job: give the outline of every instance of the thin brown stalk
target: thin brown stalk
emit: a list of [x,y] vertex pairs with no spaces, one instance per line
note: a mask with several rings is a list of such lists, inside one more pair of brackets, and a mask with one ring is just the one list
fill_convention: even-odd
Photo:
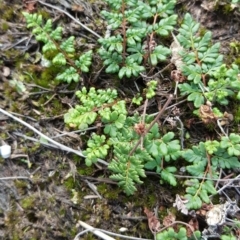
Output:
[[[143,135],[143,137],[150,131],[153,126],[158,120],[164,112],[169,104],[170,104],[173,98],[173,96],[171,93],[168,97],[168,100],[167,101],[159,112],[155,118],[148,127]],[[135,151],[141,142],[141,136],[138,141],[129,154],[130,157]]]

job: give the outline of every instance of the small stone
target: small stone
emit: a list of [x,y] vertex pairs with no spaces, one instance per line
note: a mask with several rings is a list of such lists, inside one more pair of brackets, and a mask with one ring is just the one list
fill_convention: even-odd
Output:
[[0,152],[1,156],[5,159],[10,157],[11,153],[11,146],[9,145],[4,145],[0,147]]

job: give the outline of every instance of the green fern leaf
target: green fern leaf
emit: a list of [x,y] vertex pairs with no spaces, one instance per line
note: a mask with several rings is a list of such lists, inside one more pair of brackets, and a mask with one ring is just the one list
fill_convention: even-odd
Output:
[[62,53],[58,53],[53,59],[52,62],[57,65],[62,65],[62,66],[66,65],[66,61],[67,62],[64,55]]
[[73,82],[71,81],[78,82],[79,80],[79,74],[78,74],[76,69],[72,67],[71,67],[67,69],[62,73],[60,74],[56,77],[57,80],[64,81],[69,83]]
[[189,209],[200,209],[202,205],[202,201],[201,201],[200,197],[196,196],[193,196],[189,194],[187,194],[183,196],[189,201],[186,203],[186,207]]
[[74,53],[75,51],[74,42],[75,38],[76,37],[72,36],[70,37],[66,40],[61,43],[60,48],[64,51],[68,53]]
[[162,179],[169,183],[170,185],[175,186],[177,185],[177,182],[175,177],[172,173],[176,172],[178,170],[174,167],[168,167],[164,169],[163,169],[160,174]]

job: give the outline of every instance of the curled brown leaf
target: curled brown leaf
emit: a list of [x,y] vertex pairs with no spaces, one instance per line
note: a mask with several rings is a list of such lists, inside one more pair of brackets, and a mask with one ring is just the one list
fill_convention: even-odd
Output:
[[201,118],[203,122],[207,124],[208,123],[215,122],[215,119],[216,121],[218,117],[214,114],[211,107],[207,105],[201,105],[199,109],[199,113],[200,117]]
[[147,207],[144,208],[144,212],[146,215],[148,220],[148,224],[149,228],[153,234],[159,232],[161,228],[161,225],[159,221],[155,215],[153,211],[152,213]]

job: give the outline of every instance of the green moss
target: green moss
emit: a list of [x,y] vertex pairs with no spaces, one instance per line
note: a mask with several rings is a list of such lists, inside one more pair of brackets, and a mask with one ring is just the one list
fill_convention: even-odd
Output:
[[206,27],[201,26],[199,29],[199,34],[202,38],[208,30],[209,29],[204,28]]
[[149,195],[148,194],[147,201],[147,205],[151,207],[153,207],[156,203],[157,201],[155,193],[154,195],[154,190],[153,193]]
[[84,236],[84,238],[82,239],[87,240],[96,240],[96,236],[89,232]]
[[32,104],[36,107],[38,107],[42,109],[40,110],[44,112],[44,108],[46,111],[46,106],[44,106],[45,102],[48,101],[47,96],[47,94],[42,94],[39,99],[38,99],[34,101],[32,101]]
[[35,205],[36,201],[36,197],[34,196],[28,196],[21,200],[21,204],[22,208],[27,209],[32,209]]
[[64,111],[63,106],[59,99],[56,99],[56,98],[52,100],[51,103],[51,107],[52,111],[50,115],[53,116],[57,116],[63,113]]
[[0,159],[0,165],[4,163],[5,162],[5,158],[4,160],[1,156]]
[[64,182],[65,187],[69,190],[74,189],[76,186],[75,187],[76,183],[76,182],[73,177],[68,177],[70,178],[67,178]]
[[238,58],[236,58],[234,62],[234,63],[240,67],[240,57]]
[[28,83],[33,84],[35,78],[36,79],[37,77],[34,70],[30,69],[28,65],[25,69],[25,71],[23,75],[24,81],[24,82]]
[[9,26],[7,22],[3,21],[0,27],[0,31],[4,32],[8,32],[7,31],[9,28]]
[[105,183],[102,183],[98,185],[98,191],[100,194],[101,195],[105,194],[107,191],[107,187],[109,186]]
[[6,132],[1,132],[0,135],[1,140],[2,139],[6,139],[8,136]]
[[103,197],[109,200],[115,200],[119,198],[119,194],[121,193],[121,189],[115,186],[111,186],[111,185],[104,183],[102,183],[98,185],[98,191],[100,194],[101,195],[105,196]]
[[73,158],[74,163],[76,163],[76,164],[81,162],[82,160],[82,158],[81,157],[77,155],[73,155],[72,160]]
[[56,199],[54,195],[50,197],[49,196],[47,200],[49,201],[47,202],[54,204],[56,201]]
[[14,18],[14,14],[15,16],[14,12],[15,8],[10,5],[8,6],[5,5],[2,10],[2,12],[1,10],[2,14],[1,18],[7,21],[12,21]]
[[78,230],[76,227],[72,226],[70,230],[70,235],[72,238],[72,239],[77,235],[79,231]]
[[14,234],[12,236],[12,240],[20,240],[18,233],[15,232],[11,233]]
[[35,79],[35,83],[43,87],[49,88],[49,86],[54,85],[56,85],[57,81],[56,83],[55,79],[57,75],[60,71],[60,67],[52,66],[51,67],[45,68],[41,73],[39,77],[40,78]]
[[[87,222],[91,217],[91,215],[89,214],[81,214],[81,219],[82,221],[86,221]],[[89,206],[89,210],[88,208],[89,212],[92,212],[92,207],[90,208]]]
[[61,207],[59,210],[59,215],[63,217],[65,216],[66,212],[66,208],[65,207]]
[[84,164],[82,164],[78,169],[78,173],[81,175],[91,176],[94,172],[94,170],[95,172],[94,167],[88,167]]
[[240,42],[238,41],[234,41],[229,44],[231,49],[231,53],[233,54],[237,54],[237,56],[240,52]]
[[223,7],[223,13],[227,15],[232,13],[233,12],[233,8],[232,8],[231,4],[225,4]]
[[14,93],[12,93],[11,98],[11,106],[10,111],[18,113],[21,113],[19,114],[23,113],[21,112],[24,108],[24,104],[20,101],[16,100],[18,96],[16,92]]
[[[50,88],[50,86],[55,86],[59,83],[55,80],[55,78],[60,71],[60,68],[55,66],[48,67],[48,68],[41,67],[36,67],[36,65],[31,64],[27,64],[29,65],[26,65],[24,70],[25,74],[24,75],[24,80],[28,83],[35,84],[46,88]],[[39,89],[35,90],[38,91],[39,91]]]
[[14,205],[12,209],[11,207],[11,211],[9,211],[5,217],[5,223],[4,221],[5,226],[10,226],[14,225],[13,226],[18,223],[20,215],[20,213],[18,210],[17,212],[15,207]]
[[105,207],[103,211],[103,218],[105,221],[109,221],[111,216],[111,212],[113,212],[108,208],[110,207],[106,206]]
[[148,227],[147,222],[142,221],[139,223],[139,227],[141,231],[145,232],[149,231],[149,225]]
[[26,146],[21,148],[21,151],[24,153],[29,153],[27,154],[31,153],[34,153],[35,152],[40,148],[41,144],[36,142],[35,144],[34,142],[33,146],[32,144],[30,149],[28,146]]
[[239,104],[235,104],[233,108],[233,111],[234,121],[237,125],[238,124],[240,123],[240,108]]
[[[3,52],[3,58],[8,59],[6,60],[10,61],[17,63],[15,62],[21,62],[22,65],[22,55],[20,51],[13,48],[11,48],[8,50]],[[7,40],[10,42],[12,42],[12,39],[10,38]]]
[[51,17],[51,16],[49,12],[44,10],[45,9],[39,8],[38,9],[37,14],[42,15],[43,19],[47,20],[52,18]]
[[18,193],[24,195],[22,194],[26,193],[26,191],[28,187],[28,182],[23,180],[16,180],[15,183],[16,188],[18,189]]

